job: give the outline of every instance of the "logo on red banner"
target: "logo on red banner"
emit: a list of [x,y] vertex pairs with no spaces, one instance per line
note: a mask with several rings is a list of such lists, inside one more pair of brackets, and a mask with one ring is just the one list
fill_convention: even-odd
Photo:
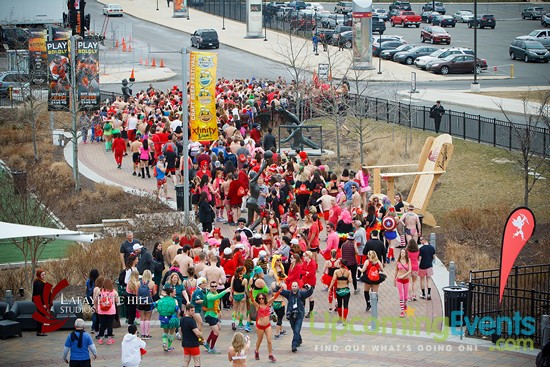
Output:
[[55,331],[62,327],[66,323],[68,319],[57,320],[51,312],[53,301],[58,293],[64,288],[68,286],[69,284],[67,280],[63,279],[52,289],[52,284],[45,282],[42,295],[36,295],[32,297],[37,310],[33,313],[32,318],[42,324],[42,332],[50,332]]
[[521,207],[514,210],[508,217],[504,231],[503,236],[501,255],[500,278],[499,303],[502,302],[503,295],[507,280],[515,261],[521,250],[534,233],[535,227],[535,218],[531,210],[525,207]]
[[371,18],[372,16],[372,12],[353,12],[352,15],[353,18]]

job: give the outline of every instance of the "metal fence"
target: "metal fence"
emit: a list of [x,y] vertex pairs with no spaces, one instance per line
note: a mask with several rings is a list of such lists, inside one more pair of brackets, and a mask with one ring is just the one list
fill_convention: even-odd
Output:
[[[522,339],[531,338],[536,346],[541,346],[543,331],[541,327],[542,315],[550,315],[550,264],[542,264],[544,265],[516,266],[512,269],[505,288],[501,304],[499,306],[499,285],[500,273],[499,269],[475,271],[470,271],[470,277],[467,314],[470,320],[477,318],[482,321],[487,316],[497,332],[492,335],[493,342],[500,338]],[[526,317],[531,317],[535,320],[534,335],[521,335],[520,329],[527,331],[525,327]],[[479,337],[483,336],[478,326],[470,336]],[[507,316],[512,322],[506,321]],[[523,317],[518,321],[518,317]],[[496,327],[500,327],[500,331]]]

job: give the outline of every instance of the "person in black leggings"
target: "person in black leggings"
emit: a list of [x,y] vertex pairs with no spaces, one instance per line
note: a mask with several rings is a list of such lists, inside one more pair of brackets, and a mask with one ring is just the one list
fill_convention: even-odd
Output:
[[333,287],[336,287],[337,309],[338,314],[339,318],[339,323],[343,323],[345,325],[347,320],[349,303],[350,295],[350,290],[349,285],[352,280],[352,276],[356,270],[348,269],[346,260],[342,260],[340,264],[340,268],[335,271],[331,283],[329,287],[329,292],[331,292]]

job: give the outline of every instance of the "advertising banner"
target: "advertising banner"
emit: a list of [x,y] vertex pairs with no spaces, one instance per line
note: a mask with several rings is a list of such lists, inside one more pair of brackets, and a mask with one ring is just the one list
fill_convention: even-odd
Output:
[[47,60],[46,49],[47,33],[47,29],[32,29],[28,32],[30,33],[28,48],[29,48],[29,73],[33,79],[41,79],[45,80],[47,67],[46,68]]
[[353,57],[354,69],[372,69],[372,0],[354,0],[352,6],[353,32]]
[[69,41],[65,40],[66,41],[52,41],[46,42],[47,57],[48,63],[48,81],[49,85],[48,98],[48,110],[52,111],[64,109],[69,107],[70,74],[69,51]]
[[187,0],[173,0],[173,17],[188,17],[189,13],[188,4],[187,5]]
[[76,41],[76,55],[75,66],[77,89],[77,96],[81,109],[99,109],[100,104],[99,75],[99,49],[97,41],[84,40],[84,41]]
[[190,109],[190,117],[191,141],[212,141],[218,139],[218,130],[216,112],[215,93],[217,58],[217,54],[213,53],[199,52],[190,52],[190,94],[191,98]]
[[262,4],[262,0],[247,0],[246,3],[246,38],[262,38],[263,17]]

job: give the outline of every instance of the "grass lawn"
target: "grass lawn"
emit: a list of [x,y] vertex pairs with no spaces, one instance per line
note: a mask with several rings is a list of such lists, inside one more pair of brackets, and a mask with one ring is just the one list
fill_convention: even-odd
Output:
[[[43,260],[61,258],[66,256],[66,251],[69,247],[77,245],[74,241],[54,240],[56,241],[49,242],[44,249],[41,256],[40,256],[39,260]],[[1,240],[0,243],[0,264],[10,263],[17,262],[24,262],[23,256],[20,250],[13,244],[7,240]]]

